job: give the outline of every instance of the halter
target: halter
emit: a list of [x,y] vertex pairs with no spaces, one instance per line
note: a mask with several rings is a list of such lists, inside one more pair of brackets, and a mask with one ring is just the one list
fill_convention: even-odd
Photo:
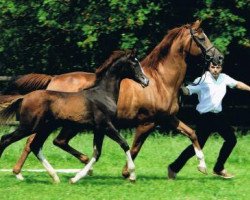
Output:
[[[200,40],[194,35],[197,31],[190,28],[190,34],[192,39],[190,43],[189,51],[189,53],[192,45],[192,41],[194,40],[197,46],[201,49],[203,58],[204,58],[205,64],[204,62],[202,73],[198,82],[196,83],[189,83],[194,86],[199,85],[202,79],[202,75],[204,74],[205,70],[208,66],[211,61],[214,57],[215,53],[215,48],[212,44],[210,47],[206,48]],[[213,53],[212,56],[208,55],[208,52],[212,51],[213,49]],[[205,81],[205,78],[204,79]]]
[[[190,28],[190,32],[192,39],[190,43],[190,47],[191,49],[192,40],[194,40],[198,47],[201,49],[202,53],[203,56],[205,61],[210,62],[213,58],[215,54],[215,48],[212,44],[210,47],[206,48],[200,40],[194,35],[197,31]],[[208,52],[212,51],[213,49],[213,54],[212,54],[213,56],[208,55]]]

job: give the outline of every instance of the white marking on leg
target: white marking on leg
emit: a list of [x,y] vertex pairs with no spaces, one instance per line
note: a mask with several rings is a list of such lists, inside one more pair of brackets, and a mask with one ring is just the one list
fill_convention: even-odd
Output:
[[203,152],[201,151],[203,150],[198,150],[195,146],[194,148],[195,152],[198,159],[199,159],[199,163],[198,167],[201,167],[206,169],[206,165]]
[[20,173],[16,174],[15,174],[17,179],[22,181],[23,179],[24,181],[24,178],[22,174]]
[[126,152],[127,162],[128,170],[130,175],[129,178],[130,180],[135,181],[136,179],[135,169],[135,165],[133,161],[129,150]]
[[55,183],[59,183],[60,181],[60,180],[56,172],[52,166],[50,164],[45,158],[43,154],[41,149],[40,149],[38,154],[37,155],[38,158],[49,174],[53,179]]
[[194,146],[195,153],[197,157],[199,160],[204,159],[204,155],[202,151],[203,150],[199,150],[195,147]]
[[81,179],[82,178],[86,176],[90,169],[93,169],[93,166],[96,161],[96,158],[94,157],[92,158],[91,158],[90,162],[80,171],[75,175],[75,177],[70,179],[70,183],[75,183]]

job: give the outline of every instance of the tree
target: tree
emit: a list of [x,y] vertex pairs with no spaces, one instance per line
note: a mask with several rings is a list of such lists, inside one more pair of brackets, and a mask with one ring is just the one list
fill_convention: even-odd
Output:
[[[243,0],[202,0],[198,1],[194,0],[185,1],[181,0],[170,1],[162,0],[122,0],[45,0],[39,1],[25,0],[0,0],[0,61],[1,73],[7,75],[35,72],[54,74],[77,70],[92,71],[102,63],[110,54],[114,49],[123,49],[136,47],[139,51],[140,59],[146,56],[159,42],[169,29],[186,23],[190,23],[199,18],[203,20],[205,31],[220,50],[226,54],[226,63],[232,53],[235,54],[235,49],[243,49],[249,52],[249,4]],[[236,63],[246,61],[246,58],[241,58],[240,61],[235,61]]]

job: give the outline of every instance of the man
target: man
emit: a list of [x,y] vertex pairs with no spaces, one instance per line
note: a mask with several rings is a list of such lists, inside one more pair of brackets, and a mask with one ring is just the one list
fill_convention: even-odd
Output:
[[[202,149],[211,133],[217,131],[224,140],[224,142],[220,150],[218,158],[213,170],[213,174],[225,178],[232,178],[235,176],[225,171],[224,165],[227,159],[228,158],[237,142],[236,137],[232,128],[226,120],[223,114],[222,109],[222,101],[226,93],[226,87],[235,88],[242,90],[250,91],[250,87],[244,83],[236,80],[225,74],[221,73],[222,69],[222,66],[216,66],[210,63],[209,68],[202,77],[200,83],[196,85],[192,84],[181,88],[184,95],[188,95],[197,94],[199,102],[196,108],[198,115],[196,132],[198,139]],[[168,175],[169,179],[175,179],[177,174],[182,168],[185,164],[195,153],[192,144],[183,151],[175,161],[168,166]],[[193,83],[198,83],[201,78],[197,78]]]

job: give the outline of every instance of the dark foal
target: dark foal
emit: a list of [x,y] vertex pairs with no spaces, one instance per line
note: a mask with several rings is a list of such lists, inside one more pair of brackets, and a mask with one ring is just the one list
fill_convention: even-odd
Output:
[[42,153],[42,147],[45,141],[52,131],[59,127],[63,127],[63,132],[55,141],[56,144],[64,149],[66,147],[59,145],[58,140],[63,140],[64,137],[68,139],[74,137],[78,131],[86,126],[92,126],[94,134],[94,150],[92,160],[70,181],[73,183],[77,182],[80,178],[84,177],[93,165],[99,158],[101,154],[103,140],[105,134],[118,143],[126,153],[129,170],[132,175],[128,178],[133,181],[136,179],[135,172],[135,166],[131,157],[128,144],[124,138],[120,135],[118,131],[114,126],[113,121],[116,117],[117,109],[117,102],[121,80],[125,78],[130,78],[140,83],[143,87],[148,85],[149,81],[143,72],[140,63],[135,57],[134,52],[115,51],[112,55],[101,67],[97,69],[96,74],[97,79],[95,85],[90,89],[75,93],[67,93],[52,91],[38,90],[23,96],[18,97],[7,107],[1,111],[0,116],[6,120],[18,111],[20,111],[20,123],[18,128],[12,133],[2,136],[0,143],[0,156],[5,148],[14,142],[19,140],[35,132],[36,134],[30,146],[31,150],[43,165],[55,182],[60,182],[59,178],[53,168],[45,158]]

